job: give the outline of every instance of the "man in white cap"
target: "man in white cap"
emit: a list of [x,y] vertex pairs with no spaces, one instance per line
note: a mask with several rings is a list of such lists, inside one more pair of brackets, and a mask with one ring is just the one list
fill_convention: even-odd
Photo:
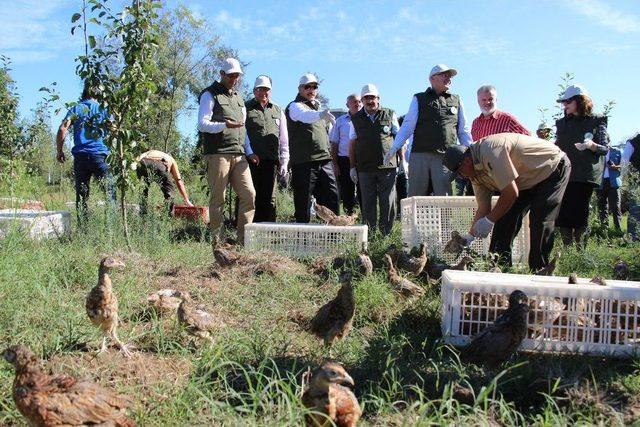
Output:
[[[385,235],[390,233],[395,218],[396,202],[395,182],[396,178],[396,162],[395,155],[389,164],[384,164],[383,160],[393,143],[393,139],[399,128],[397,116],[393,110],[381,107],[379,92],[376,86],[370,83],[362,87],[361,94],[364,107],[352,117],[350,160],[351,169],[350,174],[353,181],[360,183],[362,207],[362,217],[364,221],[371,229],[375,230],[379,222],[380,231]],[[378,222],[378,202],[380,206]]]
[[339,201],[338,190],[330,153],[327,126],[335,123],[335,119],[328,109],[321,109],[320,103],[317,99],[319,83],[317,78],[314,74],[308,73],[300,77],[297,97],[289,104],[285,110],[289,135],[290,160],[292,175],[291,183],[294,195],[295,219],[297,223],[308,223],[310,219],[311,195],[315,194],[318,203],[339,214]]
[[256,195],[254,222],[276,222],[275,190],[276,186],[276,172],[284,177],[287,172],[289,157],[289,147],[287,126],[284,111],[277,105],[270,101],[272,82],[270,77],[261,75],[256,78],[253,90],[254,98],[245,103],[247,113],[246,126],[247,131],[245,143],[245,152],[249,159],[249,164]]
[[223,61],[220,73],[220,79],[202,91],[199,98],[198,128],[207,165],[207,175],[210,192],[209,210],[210,214],[210,225],[215,242],[218,236],[222,222],[226,187],[229,182],[239,198],[239,208],[237,220],[237,234],[240,245],[244,242],[244,227],[253,220],[255,209],[254,201],[255,193],[247,160],[244,153],[246,111],[243,99],[235,89],[243,73],[239,61],[233,58],[228,58]]
[[385,164],[389,163],[395,154],[413,134],[413,142],[409,164],[409,196],[426,196],[430,181],[433,186],[434,194],[440,196],[452,194],[451,183],[451,172],[444,167],[442,162],[444,153],[447,147],[459,143],[467,147],[472,143],[472,139],[464,112],[462,101],[458,95],[448,93],[452,77],[458,74],[456,70],[443,64],[438,64],[431,69],[429,76],[431,86],[424,92],[418,93],[413,96],[409,109],[390,149],[385,158]]

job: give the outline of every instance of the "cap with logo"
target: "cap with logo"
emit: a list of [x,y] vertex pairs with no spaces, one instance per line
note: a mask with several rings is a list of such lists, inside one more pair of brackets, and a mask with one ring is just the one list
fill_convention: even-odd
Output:
[[566,88],[564,92],[557,101],[557,102],[561,102],[569,99],[575,96],[582,95],[588,96],[588,92],[587,91],[584,87],[578,84],[574,85],[571,85]]
[[317,77],[314,74],[310,73],[306,73],[300,78],[299,82],[299,86],[305,85],[307,84],[314,83],[319,84]]
[[457,70],[449,67],[447,65],[443,64],[436,64],[431,70],[429,76],[430,77],[434,76],[434,75],[446,72],[450,72],[451,76],[453,76],[457,75]]
[[262,87],[270,89],[272,88],[271,79],[269,76],[263,75],[261,75],[256,78],[254,85],[254,89]]
[[225,74],[229,74],[236,73],[243,74],[243,72],[240,63],[237,59],[233,58],[227,58],[223,61],[221,69]]
[[362,87],[361,93],[361,97],[363,98],[368,95],[379,96],[379,92],[377,88],[374,84],[370,83],[368,83]]

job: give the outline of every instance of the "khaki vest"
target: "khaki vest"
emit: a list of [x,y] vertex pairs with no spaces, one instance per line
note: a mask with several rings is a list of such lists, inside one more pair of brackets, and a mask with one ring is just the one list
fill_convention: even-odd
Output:
[[270,103],[263,109],[260,103],[257,100],[253,99],[246,102],[247,118],[245,125],[253,153],[259,156],[261,160],[267,160],[278,161],[279,157],[279,143],[281,112],[280,107],[275,104]]
[[[607,118],[603,116],[575,116],[571,115],[562,118],[556,121],[556,145],[566,153],[571,163],[571,169],[570,182],[575,182],[590,183],[596,185],[601,185],[606,153],[595,153],[588,149],[587,150],[579,151],[574,144],[579,142],[583,142],[585,138],[585,133],[593,133],[593,141],[599,141],[601,137],[601,132],[606,132]],[[608,137],[604,135],[605,140]]]
[[[223,122],[228,119],[240,123],[244,121],[242,110],[244,106],[244,102],[236,91],[229,93],[228,89],[218,82],[214,82],[211,86],[207,87],[201,94],[208,90],[215,102],[210,120],[216,122]],[[204,132],[200,132],[204,154],[244,154],[245,126],[240,128],[230,129],[225,128],[222,132],[216,134]]]
[[299,95],[298,95],[294,101],[288,105],[285,111],[289,137],[290,164],[294,165],[307,162],[327,160],[331,159],[329,148],[328,134],[325,120],[319,120],[312,124],[304,123],[292,120],[289,114],[289,107],[294,102],[302,102],[312,109],[317,110],[315,105]]
[[[376,112],[374,121],[372,121],[366,113],[364,107],[351,118],[357,138],[355,146],[355,155],[358,172],[374,172],[380,169],[379,167],[383,165],[383,159],[385,155],[389,150],[393,142],[394,137],[391,132],[392,124],[393,110],[385,108],[381,108]],[[383,169],[396,168],[396,156],[393,156],[392,165]]]
[[446,92],[439,97],[432,88],[428,88],[425,92],[415,94],[418,105],[418,117],[414,133],[412,152],[438,152],[443,153],[447,146],[455,145],[457,142],[458,112],[460,104],[458,95],[450,94]]

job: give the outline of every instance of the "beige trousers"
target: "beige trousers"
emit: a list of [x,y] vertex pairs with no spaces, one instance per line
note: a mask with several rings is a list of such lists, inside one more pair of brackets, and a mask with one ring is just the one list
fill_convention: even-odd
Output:
[[244,245],[244,227],[253,221],[255,210],[255,192],[247,160],[244,155],[230,154],[211,154],[205,156],[207,163],[207,175],[210,192],[209,210],[210,218],[210,225],[213,240],[218,234],[223,220],[223,212],[225,200],[225,190],[229,182],[239,199],[239,206],[237,224],[238,242]]

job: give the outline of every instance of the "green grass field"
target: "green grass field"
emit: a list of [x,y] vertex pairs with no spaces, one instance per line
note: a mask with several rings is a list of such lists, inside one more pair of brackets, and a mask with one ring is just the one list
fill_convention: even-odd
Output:
[[[311,273],[307,262],[266,255],[263,261],[274,268],[257,276],[251,265],[223,270],[219,278],[211,273],[214,264],[204,228],[186,233],[183,225],[154,212],[145,218],[131,217],[131,249],[125,244],[119,222],[109,219],[101,208],[94,207],[88,231],[80,232],[74,227],[70,237],[32,243],[15,231],[0,242],[0,341],[3,346],[16,343],[28,344],[42,359],[47,372],[71,374],[101,383],[133,398],[130,414],[141,425],[302,425],[305,411],[301,403],[301,374],[309,367],[315,367],[328,356],[321,342],[303,329],[299,320],[311,317],[319,307],[334,296],[339,286],[336,272],[330,271],[328,280]],[[410,303],[403,301],[388,287],[380,256],[390,243],[401,243],[398,223],[391,236],[377,236],[369,243],[376,269],[373,276],[356,282],[356,317],[352,333],[334,348],[333,357],[342,363],[356,381],[356,394],[364,410],[362,425],[619,425],[632,423],[640,418],[640,360],[520,353],[498,372],[460,363],[455,352],[441,341],[439,285],[422,283],[429,288],[425,297]],[[101,337],[85,315],[84,300],[88,290],[96,284],[98,263],[102,255],[120,256],[128,267],[111,275],[120,303],[120,338],[137,348],[132,358],[126,359],[113,348],[109,353],[95,356]],[[187,290],[223,322],[210,345],[195,342],[181,331],[175,319],[145,316],[147,294],[163,288]],[[619,257],[632,265],[632,278],[640,279],[639,247],[618,238],[593,238],[584,252],[564,248],[557,275],[576,271],[582,278],[599,274],[611,278],[613,262]],[[30,177],[0,184],[0,194],[43,200],[49,209],[60,209],[74,197],[71,182],[46,187]],[[5,362],[0,363],[0,425],[24,425],[11,396],[12,368]],[[286,219],[293,213],[289,195],[280,193],[280,215]],[[455,391],[461,386],[473,391],[472,399],[460,399]],[[193,200],[205,205],[206,195],[195,193]],[[158,191],[151,192],[156,202],[160,200]],[[100,197],[98,189],[94,189],[94,200]]]

